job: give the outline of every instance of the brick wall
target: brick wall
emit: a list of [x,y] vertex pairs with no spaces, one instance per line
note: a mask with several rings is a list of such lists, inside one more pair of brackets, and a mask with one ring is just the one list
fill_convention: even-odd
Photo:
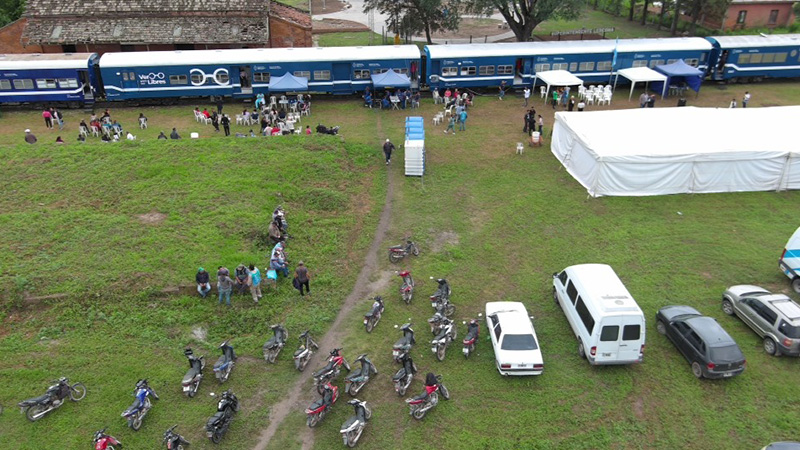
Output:
[[[793,23],[794,17],[791,3],[778,3],[774,4],[734,4],[730,5],[724,24],[724,30],[763,27],[785,27]],[[775,24],[768,24],[771,10],[777,10],[779,11],[777,20]],[[740,11],[748,11],[743,25],[736,22]]]
[[38,45],[25,45],[21,42],[22,32],[27,23],[27,19],[22,18],[9,24],[4,27],[0,28],[0,54],[7,53],[42,53],[42,48]]
[[288,47],[312,47],[312,31],[310,27],[305,28],[291,22],[285,21],[278,17],[270,16],[270,29],[271,33],[270,42],[271,47],[275,48]]

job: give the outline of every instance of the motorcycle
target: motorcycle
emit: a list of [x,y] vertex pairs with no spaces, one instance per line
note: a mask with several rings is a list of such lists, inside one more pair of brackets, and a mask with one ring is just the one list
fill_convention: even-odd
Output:
[[354,396],[366,385],[370,378],[370,374],[378,375],[378,372],[373,363],[367,358],[367,354],[363,354],[356,358],[355,362],[361,362],[361,369],[350,374],[345,379],[345,391],[351,395]]
[[195,357],[191,348],[184,349],[184,354],[188,359],[190,367],[182,380],[182,389],[184,394],[191,398],[195,396],[199,388],[200,383],[203,377],[203,370],[205,366],[204,356]]
[[340,430],[343,439],[344,445],[351,448],[355,447],[365,428],[368,420],[372,417],[372,412],[365,402],[357,399],[354,399],[347,402],[354,407],[355,415],[350,417],[342,426]]
[[408,403],[410,408],[410,413],[415,419],[420,420],[424,417],[427,412],[438,404],[438,394],[440,391],[445,401],[450,399],[449,390],[441,383],[442,375],[436,376],[432,373],[428,373],[426,377],[425,390],[422,394],[412,398],[406,399],[406,403]]
[[317,389],[318,393],[322,394],[325,385],[334,378],[338,376],[342,366],[349,372],[351,371],[351,367],[344,357],[340,355],[341,348],[336,348],[331,351],[326,366],[319,370],[313,373],[314,384]]
[[382,314],[384,310],[384,305],[382,297],[378,296],[374,298],[374,301],[371,308],[369,313],[365,314],[364,319],[364,323],[366,332],[370,333],[374,328],[380,320]]
[[414,375],[417,371],[417,368],[412,359],[407,353],[401,360],[403,367],[400,368],[393,377],[394,387],[399,396],[403,396],[410,385]]
[[170,428],[164,433],[163,442],[168,450],[184,450],[185,447],[191,444],[182,436],[174,431],[178,425],[174,425],[174,426]]
[[324,126],[324,125],[319,124],[316,128],[317,133],[324,134],[337,135],[340,127],[338,126],[332,127],[332,128]]
[[442,326],[438,334],[431,342],[432,347],[431,350],[435,353],[438,360],[443,361],[446,353],[446,349],[450,343],[456,339],[457,335],[457,330],[453,321],[445,317],[442,322]]
[[229,340],[225,340],[219,347],[222,352],[222,356],[219,357],[213,368],[216,377],[220,383],[224,383],[229,377],[235,364],[236,356],[233,347],[229,345]]
[[[217,405],[217,411],[213,416],[208,419],[206,426],[206,433],[208,438],[215,444],[219,443],[222,437],[229,427],[234,415],[239,409],[239,403],[237,398],[230,389],[223,393]],[[212,392],[211,396],[216,396]]]
[[122,448],[122,443],[112,436],[106,434],[106,428],[94,433],[93,442],[96,450],[116,450]]
[[273,330],[274,336],[269,339],[263,346],[263,352],[265,360],[270,363],[274,363],[281,350],[285,345],[286,341],[288,338],[288,333],[282,325],[278,324],[279,325],[274,325],[270,328]]
[[410,323],[407,323],[400,326],[404,336],[393,345],[393,358],[394,362],[400,362],[403,355],[407,355],[415,342],[413,330]]
[[323,387],[320,399],[311,404],[305,411],[307,415],[307,425],[310,427],[315,427],[326,415],[338,398],[338,387],[327,383]]
[[296,369],[302,372],[307,365],[314,352],[313,350],[319,348],[318,344],[310,337],[308,329],[299,336],[302,345],[295,351],[293,356]]
[[455,306],[449,301],[451,294],[451,289],[446,279],[436,279],[438,287],[434,294],[430,296],[431,306],[438,311],[442,311],[444,315],[449,317],[453,315],[455,311]]
[[419,250],[415,243],[410,240],[410,236],[405,238],[406,243],[399,245],[390,247],[388,255],[390,262],[397,263],[409,254],[413,254],[415,256],[419,256]]
[[71,400],[75,402],[82,400],[86,394],[86,387],[81,383],[75,383],[71,385],[66,377],[62,377],[49,387],[44,395],[19,402],[18,405],[30,421],[37,421],[53,410],[59,408],[67,397]]
[[433,336],[437,336],[443,327],[443,323],[446,318],[442,311],[437,311],[428,321],[429,325],[431,328],[431,332]]
[[467,333],[463,341],[463,353],[466,359],[471,353],[475,351],[475,345],[478,339],[479,335],[479,322],[475,319],[471,319],[467,326]]
[[156,399],[160,399],[153,389],[149,387],[147,379],[141,379],[136,383],[134,391],[135,399],[133,404],[121,414],[121,417],[126,418],[129,427],[136,431],[140,429],[144,418],[152,406],[149,396],[152,396]]
[[408,305],[412,299],[414,286],[414,282],[409,270],[404,270],[406,271],[397,272],[398,276],[402,278],[403,282],[400,288],[400,294],[402,298]]

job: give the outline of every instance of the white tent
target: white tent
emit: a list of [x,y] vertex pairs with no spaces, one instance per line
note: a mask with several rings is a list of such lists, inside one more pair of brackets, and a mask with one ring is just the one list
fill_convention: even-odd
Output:
[[591,196],[640,196],[685,193],[760,191],[800,189],[800,153],[792,123],[800,114],[800,106],[764,108],[652,108],[589,112],[556,112],[551,150],[572,176],[587,189]]
[[659,81],[663,82],[662,99],[664,98],[667,86],[667,76],[647,67],[636,67],[632,68],[621,69],[616,72],[614,84],[614,89],[616,89],[617,81],[620,74],[631,81],[631,87],[629,96],[629,100],[631,99],[636,83],[641,82],[649,83],[651,81]]
[[538,78],[546,83],[547,87],[545,98],[545,102],[548,99],[551,86],[568,86],[583,85],[583,81],[566,70],[553,70],[549,71],[536,72],[533,82],[534,87]]

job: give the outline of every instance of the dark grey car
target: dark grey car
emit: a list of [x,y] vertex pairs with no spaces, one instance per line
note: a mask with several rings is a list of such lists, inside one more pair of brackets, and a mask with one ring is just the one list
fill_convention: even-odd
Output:
[[725,378],[737,375],[744,371],[746,362],[744,356],[736,343],[720,325],[712,318],[701,315],[697,310],[688,306],[668,306],[660,309],[656,315],[656,328],[659,333],[667,336],[690,363],[694,375],[698,378]]
[[737,285],[729,288],[724,292],[722,300],[722,311],[729,315],[736,315],[756,332],[763,340],[763,348],[770,355],[781,355],[800,356],[800,306],[784,294],[773,294],[761,287],[749,285]]

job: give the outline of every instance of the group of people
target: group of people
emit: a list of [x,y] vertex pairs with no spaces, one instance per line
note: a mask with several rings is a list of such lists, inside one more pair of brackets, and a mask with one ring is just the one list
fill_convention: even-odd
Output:
[[[286,124],[288,113],[283,107],[279,108],[274,105],[267,105],[264,94],[257,94],[253,110],[243,109],[241,116],[246,124],[260,123],[259,131],[263,136],[288,134],[292,132],[280,124]],[[209,120],[217,133],[222,126],[225,136],[231,136],[230,128],[231,122],[230,116],[222,113],[223,106],[221,101],[217,102],[217,111],[209,112],[207,107],[201,111],[199,107],[195,108],[194,113],[196,117],[202,116]],[[310,116],[311,96],[307,94],[301,98],[293,99],[290,103],[297,103],[296,110],[301,113],[307,112]],[[236,137],[256,137],[256,133],[251,128],[248,134],[236,133]],[[305,133],[311,135],[311,128],[307,125]]]
[[[751,96],[751,94],[747,91],[746,91],[743,97],[742,102],[742,108],[746,108],[750,100]],[[730,104],[729,103],[729,108],[735,108],[737,107],[737,103],[736,98],[733,98]]]
[[364,106],[371,108],[378,102],[379,109],[393,109],[393,104],[392,97],[396,97],[397,101],[395,102],[400,109],[413,108],[419,107],[421,96],[419,91],[413,92],[408,89],[398,89],[394,94],[388,90],[384,91],[383,96],[379,96],[377,92],[373,93],[370,87],[366,87],[363,97],[364,101]]

